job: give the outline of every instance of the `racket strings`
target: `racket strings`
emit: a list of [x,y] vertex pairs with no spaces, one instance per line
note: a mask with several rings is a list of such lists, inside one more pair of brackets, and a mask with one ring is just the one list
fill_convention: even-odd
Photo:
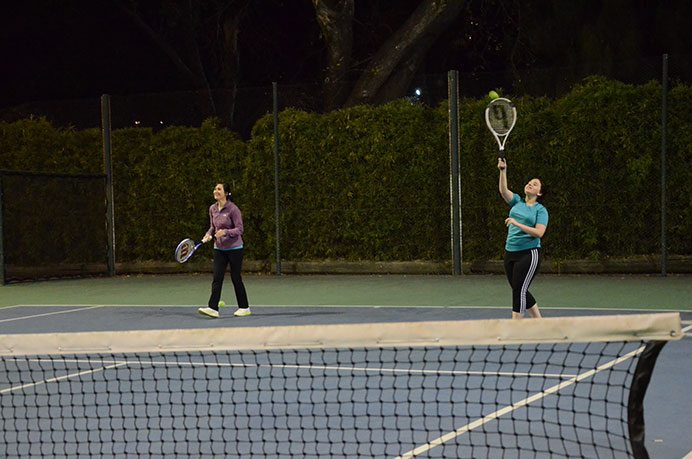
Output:
[[191,256],[194,251],[194,243],[189,240],[184,241],[177,247],[175,255],[176,260],[181,263],[185,262]]
[[505,135],[511,130],[516,120],[515,112],[512,106],[508,103],[499,102],[491,105],[488,110],[488,121],[492,130],[499,135]]

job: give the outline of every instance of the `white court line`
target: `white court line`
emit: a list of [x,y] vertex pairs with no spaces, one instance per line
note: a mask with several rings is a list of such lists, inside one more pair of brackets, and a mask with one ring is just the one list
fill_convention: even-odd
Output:
[[[562,374],[528,373],[496,372],[430,370],[410,369],[398,369],[363,367],[325,366],[301,365],[248,364],[242,363],[237,364],[227,363],[229,364],[215,362],[211,363],[201,362],[175,362],[175,367],[184,366],[245,367],[259,367],[280,368],[332,370],[338,372],[350,371],[384,373],[424,374],[429,373],[437,375],[442,374],[450,374],[510,376],[520,376],[563,379],[571,376]],[[128,365],[155,365],[169,366],[170,362],[153,361],[147,362],[142,361],[115,360],[111,361],[104,361],[105,366],[35,382],[11,387],[0,390],[0,395],[41,385],[104,371]],[[80,363],[80,360],[69,359],[64,362]],[[29,359],[40,363],[44,359]],[[570,380],[579,377],[574,375]],[[90,359],[83,362],[91,363]]]
[[248,365],[250,366],[278,368],[332,370],[337,372],[352,371],[376,373],[386,373],[421,374],[444,375],[494,376],[531,377],[562,379],[572,378],[572,375],[562,374],[540,373],[510,372],[473,371],[447,370],[432,370],[410,369],[359,367],[300,365],[272,365],[263,364],[259,365]]
[[87,370],[58,377],[48,379],[18,386],[15,386],[0,390],[0,394],[4,394],[18,390],[37,386],[50,383],[85,375],[99,372],[118,367],[127,364],[125,363],[116,363],[116,364],[94,369]]
[[[102,305],[94,305],[92,306],[86,306],[75,309],[53,312],[38,314],[13,318],[3,319],[0,320],[0,323],[31,319],[39,317],[76,312],[99,308],[104,306]],[[67,306],[66,304],[61,306]]]
[[[484,306],[462,305],[393,305],[361,304],[254,304],[250,305],[254,308],[288,308],[292,307],[301,308],[319,308],[323,307],[328,308],[420,308],[443,309],[448,308],[471,309],[483,308],[488,309],[506,309],[508,306]],[[196,308],[200,307],[200,304],[145,304],[141,303],[139,304],[40,304],[18,304],[2,307],[0,305],[0,310],[21,307],[61,307],[72,306],[87,307],[91,306],[108,307],[175,307]],[[234,307],[235,303],[229,303],[225,307]]]
[[[267,304],[252,304],[252,308],[289,308],[293,307],[302,308],[418,308],[441,309],[508,309],[507,305],[496,306],[490,305],[405,305],[397,304],[393,305],[383,304]],[[0,306],[0,310],[18,307],[66,307],[70,306],[87,307],[97,306],[98,307],[140,307],[144,308],[163,307],[174,307],[199,308],[200,304],[143,304],[138,304],[17,304],[4,307]],[[650,313],[667,312],[692,313],[692,311],[684,309],[663,309],[659,308],[637,309],[622,307],[610,307],[606,308],[598,307],[553,307],[545,306],[540,309],[559,311],[617,311]],[[235,304],[231,302],[225,306],[234,308]]]
[[426,452],[433,448],[453,439],[460,435],[482,426],[487,423],[496,419],[517,409],[528,405],[573,384],[614,366],[643,352],[645,345],[612,361],[602,365],[592,370],[587,371],[568,380],[551,387],[544,391],[505,407],[471,423],[457,429],[403,454],[397,458],[409,458]]
[[[692,337],[692,333],[686,333],[692,330],[692,324],[688,326],[681,329],[682,337],[685,338]],[[692,323],[692,321],[682,321],[682,324],[685,324]],[[682,459],[692,459],[692,457],[688,458],[686,457]]]
[[[182,366],[199,367],[211,367],[218,368],[225,367],[297,369],[320,370],[329,370],[337,372],[351,372],[405,374],[457,375],[480,376],[496,376],[529,377],[563,379],[572,379],[578,375],[562,373],[484,371],[458,370],[446,370],[434,369],[430,370],[407,368],[363,367],[354,367],[327,365],[274,364],[232,363],[208,362],[159,361],[159,360],[146,361],[139,359],[135,360],[105,359],[100,362],[111,365],[103,368],[107,369],[123,365],[156,366],[172,366],[177,368]],[[62,359],[61,362],[76,363],[91,363],[91,360],[71,359]],[[50,362],[54,360],[37,358],[29,361],[36,362]]]

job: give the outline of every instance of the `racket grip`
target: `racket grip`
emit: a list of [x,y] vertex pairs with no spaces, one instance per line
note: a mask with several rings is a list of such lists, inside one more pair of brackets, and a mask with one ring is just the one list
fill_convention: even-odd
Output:
[[504,149],[500,149],[499,154],[500,152],[500,158],[504,160],[505,158],[505,154]]

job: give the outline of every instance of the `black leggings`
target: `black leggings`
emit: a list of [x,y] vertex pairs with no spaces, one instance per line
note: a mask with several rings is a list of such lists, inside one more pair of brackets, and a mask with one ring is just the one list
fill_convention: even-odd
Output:
[[237,302],[239,308],[249,308],[245,287],[243,283],[241,274],[243,255],[243,249],[227,250],[228,251],[214,249],[214,270],[211,294],[208,305],[211,308],[218,311],[218,304],[220,299],[226,268],[230,264],[231,268],[230,273],[234,288]]
[[536,305],[536,300],[528,290],[531,283],[534,278],[539,271],[541,258],[540,248],[531,249],[515,252],[505,252],[504,268],[509,282],[512,288],[512,297],[513,295],[512,309],[514,312],[522,314]]

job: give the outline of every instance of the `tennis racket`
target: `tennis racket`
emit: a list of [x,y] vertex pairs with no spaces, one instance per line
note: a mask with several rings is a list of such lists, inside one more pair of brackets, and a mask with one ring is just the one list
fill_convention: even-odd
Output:
[[185,263],[204,242],[197,243],[190,238],[186,238],[179,243],[175,251],[175,259],[180,263]]
[[504,149],[506,141],[516,122],[517,116],[517,111],[512,101],[506,98],[498,98],[491,101],[486,108],[485,113],[486,124],[498,143],[500,153],[500,157],[504,159]]

